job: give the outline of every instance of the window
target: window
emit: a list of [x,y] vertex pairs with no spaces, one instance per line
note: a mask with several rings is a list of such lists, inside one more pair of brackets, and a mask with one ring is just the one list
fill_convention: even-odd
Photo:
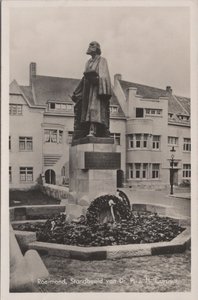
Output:
[[158,150],[160,149],[160,136],[156,135],[153,135],[153,139],[152,146],[153,149]]
[[152,109],[146,108],[145,110],[145,114],[148,115],[157,116],[162,115],[162,109]]
[[51,109],[55,109],[55,103],[51,103],[49,104],[50,108]]
[[141,164],[139,163],[135,163],[135,176],[136,178],[140,178]]
[[130,135],[129,138],[129,148],[133,148],[134,147],[134,143],[133,138],[134,140],[134,135]]
[[67,108],[66,104],[60,104],[60,108],[64,110],[68,109]]
[[136,118],[143,118],[144,116],[144,112],[143,108],[136,108]]
[[71,111],[73,108],[73,104],[66,104],[66,109],[67,111]]
[[179,120],[188,121],[189,120],[189,116],[178,114],[177,116]]
[[184,138],[183,147],[183,151],[191,151],[191,139],[189,138]]
[[148,177],[148,163],[143,163],[142,175],[142,179],[143,177],[144,179]]
[[20,167],[20,181],[23,182],[32,182],[33,180],[33,167]]
[[191,164],[183,164],[183,178],[190,178],[191,176]]
[[168,136],[168,144],[171,145],[178,145],[178,137]]
[[9,181],[11,184],[12,180],[12,169],[9,165]]
[[19,137],[19,151],[32,151],[33,149],[33,144],[32,137]]
[[129,138],[129,148],[147,148],[148,146],[148,134],[133,134],[135,135],[130,135]]
[[159,178],[159,166],[161,165],[157,164],[152,164],[152,178],[154,179]]
[[118,106],[116,106],[110,105],[110,112],[111,114],[116,113],[118,113]]
[[52,110],[57,110],[62,111],[60,110],[72,111],[73,109],[73,104],[71,103],[60,103],[50,102],[49,105],[49,109]]
[[133,164],[129,164],[129,178],[132,179],[147,179],[148,177],[148,163],[131,163]]
[[9,114],[12,115],[22,115],[22,105],[16,104],[9,104]]
[[63,141],[63,132],[62,130],[50,129],[45,129],[44,132],[44,141],[47,143],[60,143],[60,145]]
[[135,144],[136,148],[140,148],[141,146],[141,134],[136,134],[135,136],[136,140]]
[[11,136],[9,136],[9,150],[11,150]]
[[68,134],[67,143],[70,144],[72,143],[73,131],[68,131]]
[[133,164],[130,164],[129,167],[129,178],[132,178],[130,179],[134,178],[134,173]]
[[143,148],[147,148],[148,144],[148,134],[143,134]]
[[59,130],[59,143],[62,144],[63,142],[63,131],[61,130]]
[[116,145],[120,145],[120,138],[121,134],[119,133],[111,133],[111,135],[110,135],[113,139],[114,137],[114,142]]

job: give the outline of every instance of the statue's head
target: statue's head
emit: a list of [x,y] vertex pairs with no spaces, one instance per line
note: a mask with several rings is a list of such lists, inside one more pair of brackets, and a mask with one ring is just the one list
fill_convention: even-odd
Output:
[[90,54],[90,55],[94,53],[95,53],[99,55],[101,54],[100,44],[98,42],[94,41],[90,43],[87,51],[86,54]]

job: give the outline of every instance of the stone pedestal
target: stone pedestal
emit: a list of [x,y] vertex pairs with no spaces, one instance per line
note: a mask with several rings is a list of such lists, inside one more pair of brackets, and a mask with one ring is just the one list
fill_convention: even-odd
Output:
[[76,194],[77,204],[84,199],[88,201],[89,203],[97,197],[103,194],[113,193],[114,194],[116,193],[117,179],[117,170],[120,169],[121,161],[121,153],[117,151],[116,146],[113,139],[111,138],[86,137],[73,142],[73,143],[70,149],[70,178],[69,189],[72,194]]

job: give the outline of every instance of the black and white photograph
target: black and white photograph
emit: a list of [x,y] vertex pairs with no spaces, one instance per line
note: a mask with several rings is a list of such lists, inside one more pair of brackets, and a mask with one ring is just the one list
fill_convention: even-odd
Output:
[[131,298],[165,296],[169,299],[195,299],[197,260],[197,167],[197,83],[194,68],[197,64],[196,55],[195,23],[198,1],[86,1],[2,1],[2,127],[2,192],[1,262],[2,299],[31,296],[44,297],[53,293],[53,297],[93,297],[103,293],[112,297],[122,295]]

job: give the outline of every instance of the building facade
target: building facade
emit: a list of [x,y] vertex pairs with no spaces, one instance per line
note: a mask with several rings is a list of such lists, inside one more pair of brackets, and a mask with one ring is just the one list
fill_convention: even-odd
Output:
[[[10,97],[9,101],[10,115],[9,149],[10,153],[9,172],[10,188],[28,188],[34,185],[44,177],[47,183],[56,184],[68,184],[69,180],[69,148],[71,145],[74,121],[74,107],[70,96],[73,92],[80,81],[76,79],[63,78],[46,76],[40,76],[36,74],[36,63],[30,63],[29,86],[21,86],[14,80],[10,85]],[[112,90],[111,106],[110,107],[111,115],[110,130],[115,143],[117,144],[118,150],[122,151],[125,146],[125,138],[126,118],[120,106],[117,98]],[[126,157],[124,149],[121,163],[122,171],[124,174]]]
[[190,153],[191,149],[190,128],[190,98],[179,97],[174,95],[169,85],[165,90],[139,84],[123,81],[120,74],[116,74],[114,80],[114,90],[120,102],[122,108],[126,116],[126,181],[129,186],[159,186],[168,185],[170,181],[170,168],[173,168],[173,180],[175,185],[190,181],[191,174]]
[[[117,183],[119,187],[123,182],[129,186],[138,186],[165,185],[169,184],[171,150],[173,145],[175,150],[174,155],[174,183],[179,184],[186,180],[190,180],[190,150],[191,146],[190,137],[190,99],[173,95],[170,87],[164,90],[133,83],[122,80],[121,75],[117,74],[114,79],[114,85],[112,89],[112,97],[110,101],[110,132],[121,153],[121,169],[117,171]],[[30,64],[29,86],[20,86],[15,79],[10,85],[10,97],[9,101],[10,111],[10,126],[9,143],[10,159],[9,168],[10,188],[29,188],[44,178],[47,183],[64,185],[69,183],[69,148],[71,144],[74,120],[73,103],[70,96],[79,82],[78,79],[63,78],[37,75],[35,62]]]

